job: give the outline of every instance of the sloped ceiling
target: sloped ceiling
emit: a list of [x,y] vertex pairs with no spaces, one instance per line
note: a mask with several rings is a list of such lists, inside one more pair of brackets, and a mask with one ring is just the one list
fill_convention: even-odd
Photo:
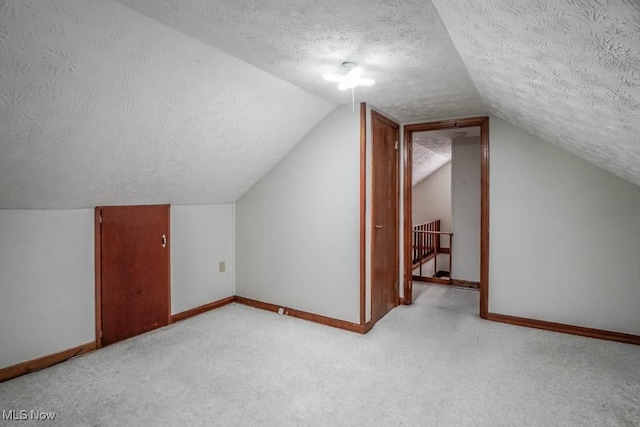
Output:
[[376,86],[356,89],[356,101],[365,100],[401,122],[405,123],[428,119],[476,114],[486,111],[432,3],[424,0],[330,0],[314,1],[280,0],[117,0],[155,19],[220,49],[323,98],[339,104],[351,103],[351,93],[336,91],[336,84],[324,81],[321,75],[332,72],[344,73],[340,66],[344,60],[355,61],[364,68],[367,77],[376,79]]
[[470,75],[483,100],[492,113],[621,177],[640,185],[640,2],[636,0],[509,0],[433,0]]
[[424,132],[414,133],[412,139],[413,144],[412,169],[412,185],[414,186],[431,175],[451,160],[451,138],[447,135],[440,135],[437,130],[430,132]]
[[234,202],[337,105],[351,102],[350,96],[320,78],[326,72],[338,72],[344,59],[359,62],[377,85],[356,90],[356,101],[364,100],[405,124],[439,118],[491,113],[640,185],[640,3],[635,0],[508,0],[480,2],[469,0],[367,0],[304,2],[290,0],[0,0],[0,208],[69,208],[111,204],[152,203],[192,204]]
[[114,204],[162,203],[189,204],[233,202],[276,163],[316,124],[333,109],[335,105],[218,50],[144,16],[116,2],[101,0],[2,0],[0,6],[0,208],[72,208]]
[[452,149],[453,139],[457,137],[480,137],[480,127],[472,127],[461,129],[450,129],[435,131],[416,132],[412,136],[413,149],[412,164],[412,185],[414,186],[431,175],[447,163],[452,160]]

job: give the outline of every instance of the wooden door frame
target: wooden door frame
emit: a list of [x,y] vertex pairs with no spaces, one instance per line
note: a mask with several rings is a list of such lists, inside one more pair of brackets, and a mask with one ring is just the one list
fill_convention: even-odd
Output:
[[478,117],[413,124],[404,126],[404,154],[403,158],[404,174],[404,195],[403,199],[404,217],[404,303],[408,305],[412,304],[412,262],[411,258],[412,230],[412,137],[413,133],[419,132],[472,127],[480,127],[481,131],[481,202],[480,249],[480,282],[479,289],[480,293],[479,314],[481,318],[487,319],[488,313],[489,281],[489,162],[490,158],[489,147],[489,116]]
[[[99,206],[94,209],[94,238],[95,280],[95,340],[96,348],[102,348],[102,262],[102,248],[101,244],[102,240],[102,223],[101,219],[102,209],[106,207],[118,207],[116,206]],[[169,250],[168,255],[168,272],[169,276],[168,281],[169,285],[168,300],[168,324],[171,324],[171,234],[170,225],[171,212],[170,205],[166,204],[162,205],[128,205],[129,207],[144,206],[164,206],[168,208],[167,241]]]
[[[372,199],[371,210],[371,222],[369,232],[371,237],[370,242],[371,266],[370,264],[371,276],[370,303],[371,309],[371,324],[376,322],[373,317],[373,263],[375,250],[373,237],[375,232],[375,222],[373,218],[374,210],[373,200],[375,193],[374,167],[373,148],[373,121],[376,119],[396,129],[398,134],[398,141],[400,137],[400,124],[385,116],[381,113],[371,108],[371,151],[372,155],[371,164],[371,195]],[[395,260],[395,275],[398,285],[394,290],[395,298],[394,308],[400,304],[399,290],[400,262],[400,227],[401,221],[400,208],[401,204],[400,193],[401,188],[400,185],[401,171],[400,167],[401,163],[399,154],[396,157],[396,164],[397,172],[395,178],[395,185],[397,197],[395,204],[397,208],[396,213],[396,226],[395,251],[396,255]],[[365,104],[362,109],[366,109]]]
[[[366,182],[366,155],[367,107],[365,102],[360,103],[360,219],[360,242],[360,300],[360,325],[366,325],[366,234],[366,193],[367,189]],[[366,327],[370,329],[372,325],[370,324]]]
[[96,348],[102,348],[102,287],[102,249],[101,245],[102,241],[101,212],[102,207],[96,207],[94,210],[94,240],[95,248],[94,252],[95,256],[95,336]]

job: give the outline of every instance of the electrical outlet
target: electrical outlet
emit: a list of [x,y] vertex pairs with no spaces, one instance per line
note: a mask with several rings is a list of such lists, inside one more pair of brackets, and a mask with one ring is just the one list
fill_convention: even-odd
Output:
[[219,264],[219,272],[224,272],[226,267],[225,265],[225,261],[220,261]]

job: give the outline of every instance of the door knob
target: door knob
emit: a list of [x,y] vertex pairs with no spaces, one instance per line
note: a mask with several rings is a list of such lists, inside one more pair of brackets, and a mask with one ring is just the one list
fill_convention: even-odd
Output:
[[377,229],[381,229],[384,227],[381,225],[376,224],[375,227]]

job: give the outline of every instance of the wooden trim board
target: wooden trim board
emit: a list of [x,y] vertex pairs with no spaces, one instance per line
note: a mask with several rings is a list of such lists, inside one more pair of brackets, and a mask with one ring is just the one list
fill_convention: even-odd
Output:
[[457,279],[452,279],[452,285],[465,287],[474,288],[479,288],[479,282],[470,281]]
[[416,281],[432,283],[442,285],[451,285],[451,283],[449,279],[443,279],[434,277],[424,276],[412,276],[412,280]]
[[404,288],[405,304],[412,304],[412,283],[411,236],[412,230],[411,217],[412,189],[411,185],[412,179],[412,136],[414,132],[419,132],[470,127],[481,127],[481,205],[480,254],[479,313],[480,317],[486,319],[488,314],[489,278],[489,162],[490,158],[489,151],[489,116],[449,120],[435,122],[404,125],[404,179],[405,189],[403,202],[404,206],[404,217],[405,247],[404,266],[405,264]]
[[174,323],[215,309],[229,304],[234,302],[235,297],[233,295],[229,297],[225,298],[206,304],[175,314],[171,315],[171,322],[169,323]]
[[37,358],[24,362],[4,368],[0,369],[0,382],[43,369],[65,361],[67,360],[96,350],[96,342],[93,341],[62,351]]
[[515,316],[492,313],[488,313],[487,320],[502,323],[545,330],[606,340],[614,341],[631,344],[640,345],[640,336],[636,335],[597,329],[545,321],[525,318]]
[[[369,332],[373,326],[373,321],[365,324],[359,324],[332,318],[295,309],[280,306],[238,296],[231,296],[226,298],[188,310],[171,316],[171,324],[235,302],[268,311],[277,312],[282,308],[285,315],[362,334]],[[67,360],[93,351],[99,348],[97,340],[88,343],[55,353],[0,369],[0,382],[8,380],[22,375],[49,367]]]
[[235,302],[241,304],[260,309],[277,313],[282,309],[282,314],[317,323],[324,325],[346,330],[357,333],[364,334],[370,330],[373,325],[373,322],[369,322],[364,325],[328,317],[291,308],[277,305],[239,296],[234,297]]
[[102,210],[100,207],[96,207],[94,211],[94,238],[95,256],[94,260],[95,264],[95,292],[94,296],[95,302],[95,332],[96,348],[102,348],[102,306],[101,302],[102,290],[102,261],[102,254],[101,237],[102,233],[101,228],[101,220]]
[[433,259],[437,256],[437,253],[432,253],[432,254],[413,264],[412,265],[412,270],[413,270],[420,267],[423,264]]
[[360,196],[360,308],[360,324],[364,325],[366,320],[365,316],[366,306],[366,103],[360,103]]
[[166,226],[167,232],[166,236],[167,240],[166,242],[168,255],[167,258],[168,289],[167,316],[167,325],[170,325],[172,322],[172,316],[171,314],[172,310],[171,306],[172,302],[172,292],[171,277],[172,279],[171,268],[172,263],[171,256],[172,237],[171,234],[171,204],[161,205],[162,206],[166,206],[167,210],[167,219]]
[[412,131],[408,130],[406,124],[403,129],[404,130],[403,141],[403,169],[404,173],[403,180],[403,216],[403,225],[404,237],[403,241],[404,245],[403,251],[404,259],[403,296],[405,305],[411,305],[413,301],[412,289],[413,269],[413,228],[411,212],[406,211],[411,208],[412,192],[412,164],[413,154]]
[[374,322],[370,321],[361,326],[363,327],[361,331],[355,331],[362,334],[364,334],[363,335],[368,333],[373,327],[374,326]]
[[479,314],[481,318],[486,319],[488,315],[489,287],[489,195],[490,191],[489,182],[489,165],[490,161],[489,146],[489,117],[480,118],[481,136],[481,218],[480,242],[481,244],[480,265],[480,278],[479,289],[480,305]]
[[238,296],[236,295],[234,298],[234,302],[256,308],[277,313],[280,309],[285,307],[274,304],[264,302],[244,297]]

